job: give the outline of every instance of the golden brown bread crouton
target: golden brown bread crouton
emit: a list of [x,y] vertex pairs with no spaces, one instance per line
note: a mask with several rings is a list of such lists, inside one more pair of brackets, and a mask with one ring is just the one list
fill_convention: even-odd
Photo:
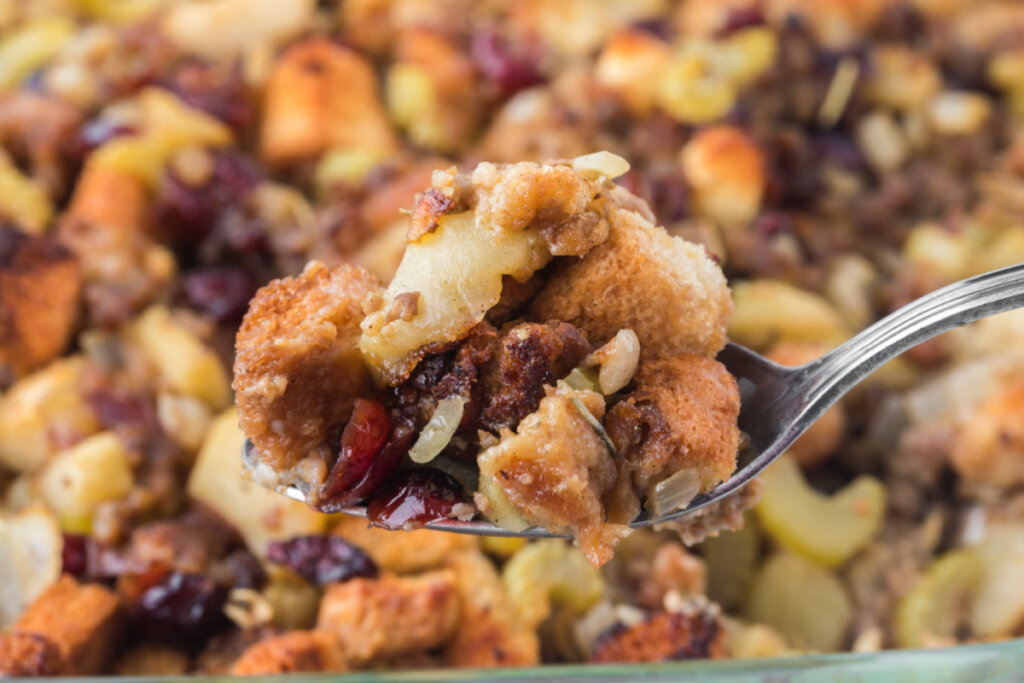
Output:
[[995,391],[991,396],[977,407],[970,416],[959,424],[954,432],[950,457],[954,469],[969,483],[1007,488],[1024,482],[1024,422],[1020,419],[1024,412],[1024,379],[1018,378]]
[[680,150],[680,161],[692,191],[693,201],[698,212],[726,227],[745,227],[759,212],[766,184],[766,176],[763,156],[756,144],[743,130],[732,126],[719,125],[702,129]]
[[[272,487],[291,484],[290,476],[315,489],[326,474],[324,461],[328,456],[326,441],[328,432],[348,420],[354,400],[369,390],[369,377],[356,343],[360,333],[362,299],[380,289],[373,275],[360,268],[346,264],[330,270],[318,262],[311,262],[299,276],[275,280],[256,293],[237,335],[233,386],[239,411],[240,425],[256,446],[259,461],[273,469],[280,477],[268,472],[250,471],[254,479]],[[300,466],[295,472],[285,471]]]
[[[829,457],[838,446],[845,433],[846,423],[846,411],[841,403],[836,403],[787,449],[788,453],[793,456],[802,467],[809,467]],[[782,365],[795,366],[810,362],[822,355],[827,349],[819,345],[813,344],[779,343],[766,353],[767,358]]]
[[349,669],[342,656],[341,648],[335,633],[323,630],[293,631],[261,640],[245,650],[231,668],[230,673],[234,675],[264,675],[294,672],[341,672]]
[[164,247],[155,243],[145,232],[146,215],[149,209],[147,190],[142,180],[129,172],[99,163],[88,163],[77,181],[69,209],[62,217],[57,230],[58,239],[79,258],[85,283],[84,293],[90,319],[101,324],[110,325],[126,322],[132,313],[162,293],[174,273],[174,256]]
[[376,579],[361,578],[328,586],[321,604],[316,628],[333,632],[339,638],[345,658],[354,665],[363,664],[373,659],[429,649],[445,643],[455,631],[459,615],[459,599],[454,572],[446,569],[403,578],[386,572]]
[[641,360],[630,392],[609,411],[605,426],[620,452],[620,467],[630,475],[632,484],[640,495],[650,496],[656,485],[674,473],[684,469],[695,472],[700,491],[707,491],[730,476],[735,469],[739,442],[738,418],[740,402],[736,381],[718,361],[694,354],[685,354],[668,359]]
[[287,49],[275,65],[265,88],[263,121],[260,132],[260,155],[270,164],[288,163],[315,156],[331,148],[356,149],[379,153],[383,159],[397,148],[396,138],[381,104],[375,75],[371,64],[357,53],[325,38],[310,38]]
[[[572,533],[592,564],[598,566],[610,560],[614,545],[627,530],[624,519],[615,524],[608,524],[601,498],[615,485],[617,474],[616,465],[606,445],[571,400],[576,398],[599,421],[604,413],[604,402],[599,394],[587,391],[558,390],[541,400],[539,408],[520,422],[516,433],[506,432],[499,443],[478,455],[483,491],[495,485],[530,524],[540,525],[556,533]],[[479,494],[476,501],[485,514],[493,514],[494,503]]]
[[40,676],[53,676],[65,673],[63,659],[59,648],[52,640],[40,634],[18,631],[0,635],[0,676],[5,677]]
[[78,319],[78,311],[81,288],[81,271],[77,260],[67,249],[48,238],[30,236],[14,228],[0,226],[0,387],[46,364],[66,348]]
[[117,657],[113,665],[113,672],[120,676],[183,676],[190,670],[191,658],[187,652],[169,646],[153,643],[142,643],[125,651]]
[[448,533],[426,529],[407,531],[397,531],[370,526],[365,519],[344,515],[331,531],[366,551],[381,570],[401,574],[411,574],[440,567],[452,553],[474,549],[479,545],[478,539],[470,535]]
[[102,671],[118,642],[121,624],[121,612],[118,598],[110,590],[95,584],[81,585],[72,577],[64,574],[59,581],[44,592],[30,605],[15,625],[15,630],[43,635],[56,644],[66,664],[66,673],[74,675],[91,675]]
[[685,352],[713,356],[726,344],[726,326],[732,307],[729,290],[722,272],[701,246],[671,237],[662,229],[647,222],[638,213],[614,208],[610,214],[610,234],[606,241],[553,275],[545,288],[530,305],[529,317],[538,320],[557,320],[569,322],[582,331],[592,344],[604,343],[625,327],[634,330],[640,341],[642,358],[671,357]]
[[461,606],[457,630],[453,638],[444,648],[444,661],[446,665],[456,667],[500,667],[535,666],[540,663],[539,644],[536,632],[532,626],[520,620],[509,600],[504,585],[490,560],[478,552],[461,552],[449,556],[448,565],[456,574]]
[[668,43],[646,31],[634,29],[625,29],[614,36],[605,44],[595,66],[595,75],[599,82],[617,94],[635,115],[645,115],[652,110],[656,102],[660,74],[671,60],[672,52]]
[[725,631],[717,617],[710,609],[696,606],[691,610],[680,612],[663,612],[655,614],[633,627],[615,630],[599,638],[594,645],[589,661],[597,663],[624,662],[644,662],[704,658],[720,659],[724,657]]

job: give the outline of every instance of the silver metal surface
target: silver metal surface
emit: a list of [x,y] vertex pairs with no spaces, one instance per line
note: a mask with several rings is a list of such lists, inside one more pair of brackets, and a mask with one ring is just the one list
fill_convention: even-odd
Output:
[[[844,394],[883,364],[916,345],[949,330],[988,316],[1024,306],[1024,263],[951,284],[916,300],[880,320],[832,351],[808,364],[792,367],[780,366],[744,347],[729,343],[717,357],[739,381],[741,398],[740,429],[749,436],[749,447],[744,451],[741,466],[734,475],[711,491],[696,498],[686,507],[658,519],[651,519],[644,513],[631,524],[635,527],[676,520],[736,492],[757,476]],[[428,528],[463,533],[502,536],[549,537],[556,535],[537,527],[518,532],[498,528],[487,521],[448,521],[427,524]],[[366,509],[362,506],[345,509],[345,513],[365,517]],[[286,493],[289,497],[304,501],[302,492],[293,488]]]

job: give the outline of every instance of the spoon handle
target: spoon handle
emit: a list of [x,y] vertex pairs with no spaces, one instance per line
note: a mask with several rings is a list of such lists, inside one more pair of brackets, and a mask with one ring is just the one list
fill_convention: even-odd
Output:
[[806,412],[819,415],[852,387],[883,364],[916,345],[947,331],[985,317],[1024,306],[1024,263],[969,278],[944,287],[920,298],[881,319],[846,342],[807,366],[806,381],[808,390]]

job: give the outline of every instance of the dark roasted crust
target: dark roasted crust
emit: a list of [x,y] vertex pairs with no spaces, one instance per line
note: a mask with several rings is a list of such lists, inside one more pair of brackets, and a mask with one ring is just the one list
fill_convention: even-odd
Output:
[[705,658],[717,659],[724,657],[724,630],[717,617],[704,608],[693,612],[661,612],[630,628],[619,625],[596,641],[589,661],[596,663],[629,662],[651,662]]
[[51,640],[42,634],[17,631],[11,633],[0,635],[0,676],[7,677],[36,676],[55,676],[64,673],[64,664],[59,647]]

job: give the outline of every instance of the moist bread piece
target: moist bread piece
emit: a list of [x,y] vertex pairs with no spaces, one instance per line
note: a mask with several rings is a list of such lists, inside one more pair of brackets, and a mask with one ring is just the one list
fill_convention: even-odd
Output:
[[52,640],[41,634],[18,631],[0,635],[0,677],[52,676],[64,674],[64,661],[59,647]]
[[316,628],[333,632],[339,639],[346,659],[354,665],[364,664],[374,659],[426,650],[444,644],[456,630],[459,614],[459,596],[456,590],[456,576],[451,570],[440,570],[415,576],[401,577],[386,573],[375,579],[360,578],[328,586],[320,606]]
[[381,570],[398,574],[411,574],[439,568],[452,553],[469,551],[478,547],[480,541],[472,535],[448,533],[426,529],[407,531],[397,531],[370,526],[366,520],[358,517],[342,515],[332,530],[332,534],[338,535],[366,552]]
[[369,393],[370,378],[356,344],[360,331],[363,299],[380,291],[375,277],[360,267],[345,265],[329,270],[320,262],[311,262],[299,276],[277,280],[258,291],[237,335],[234,383],[241,427],[256,447],[258,463],[249,463],[252,478],[273,489],[293,483],[314,492],[326,475],[327,441],[329,431],[344,425],[350,414],[354,400]]
[[76,259],[67,249],[48,238],[28,235],[12,227],[0,226],[0,387],[41,367],[65,350],[78,320],[81,285],[81,270]]
[[674,473],[683,470],[695,472],[700,491],[707,491],[731,475],[735,467],[739,443],[738,417],[740,404],[737,383],[721,363],[701,355],[685,354],[673,358],[641,361],[628,394],[610,410],[606,422],[607,431],[620,453],[620,468],[640,496],[651,496],[656,485]]
[[595,663],[618,662],[650,662],[704,658],[720,659],[725,656],[725,631],[716,613],[717,606],[684,605],[690,609],[680,612],[663,612],[654,614],[635,626],[613,631],[599,639],[594,645],[590,660]]
[[[588,391],[556,390],[541,400],[539,409],[521,421],[515,434],[506,431],[500,443],[482,452],[478,458],[483,491],[495,485],[530,524],[536,524],[555,532],[574,534],[587,557],[596,566],[609,561],[616,541],[628,532],[627,519],[619,520],[618,524],[607,524],[602,498],[613,488],[617,475],[616,464],[602,439],[581,413],[573,398],[600,421],[604,413],[604,400],[598,393]],[[477,498],[479,507],[488,515],[494,504],[481,494]]]
[[729,289],[721,270],[703,247],[668,235],[665,230],[650,223],[637,213],[623,209],[613,209],[610,214],[610,238],[578,261],[570,261],[550,278],[547,285],[530,304],[527,316],[539,320],[558,320],[570,323],[582,331],[591,343],[597,345],[609,340],[621,329],[630,328],[638,335],[643,358],[663,358],[685,353],[693,353],[713,357],[726,343],[726,329],[732,306]]
[[56,644],[66,665],[65,673],[71,675],[93,675],[101,672],[112,654],[120,635],[122,616],[118,599],[111,591],[97,584],[81,585],[69,575],[63,575],[58,581],[39,596],[28,608],[15,625],[14,630],[42,635]]
[[459,667],[489,667],[537,666],[540,662],[540,649],[537,634],[533,626],[520,619],[509,600],[506,588],[490,560],[479,552],[460,552],[451,555],[446,565],[455,572],[461,607],[456,632],[443,651],[445,665]]
[[336,634],[323,630],[310,631],[293,631],[261,640],[246,649],[231,668],[230,674],[243,676],[277,674],[293,672],[343,672],[349,670],[342,656]]

